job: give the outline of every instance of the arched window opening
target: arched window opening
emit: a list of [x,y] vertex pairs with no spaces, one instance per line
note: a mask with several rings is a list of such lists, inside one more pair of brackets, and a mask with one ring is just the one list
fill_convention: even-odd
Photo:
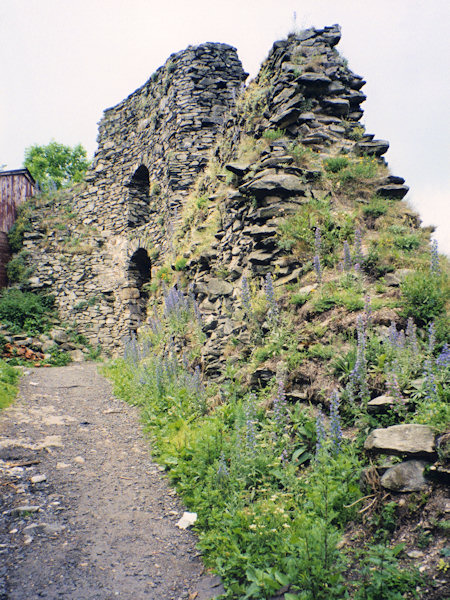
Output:
[[131,184],[137,186],[149,186],[149,171],[145,165],[140,165],[133,175],[131,180]]
[[151,272],[151,262],[147,252],[144,248],[139,248],[132,256],[130,260],[129,271],[130,276],[136,282],[136,286],[140,291],[144,284],[150,282]]
[[146,308],[148,300],[148,294],[144,288],[145,284],[150,282],[151,276],[151,262],[146,249],[140,248],[135,251],[130,260],[128,271],[129,281],[132,288],[138,292],[129,294],[129,305],[132,321],[130,333],[135,333],[140,324],[145,320],[146,312]]
[[135,172],[128,184],[129,191],[128,202],[128,227],[136,227],[146,221],[147,223],[149,211],[150,190],[149,171],[145,165],[141,165]]

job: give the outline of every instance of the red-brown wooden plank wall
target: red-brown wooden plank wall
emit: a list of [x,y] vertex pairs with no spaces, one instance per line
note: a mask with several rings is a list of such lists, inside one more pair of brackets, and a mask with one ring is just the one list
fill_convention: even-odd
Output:
[[8,242],[7,233],[11,228],[15,221],[17,214],[17,209],[25,200],[33,195],[35,191],[35,187],[23,173],[0,173],[0,288],[7,286],[6,265],[11,256]]
[[24,174],[8,174],[2,175],[0,172],[0,231],[4,232],[8,232],[14,223],[17,213],[17,207],[21,204],[28,198],[32,196],[35,190],[33,185]]

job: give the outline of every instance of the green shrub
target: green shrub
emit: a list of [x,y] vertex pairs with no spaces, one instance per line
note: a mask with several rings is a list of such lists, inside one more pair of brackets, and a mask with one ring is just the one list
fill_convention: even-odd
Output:
[[353,370],[356,362],[357,354],[356,347],[350,349],[350,350],[343,354],[341,353],[337,354],[331,364],[331,368],[332,372],[339,381],[347,382],[348,378]]
[[310,346],[307,352],[310,357],[325,360],[329,360],[335,353],[335,348],[331,345],[326,345],[319,343]]
[[184,271],[186,267],[187,262],[187,258],[183,257],[179,257],[175,262],[174,267],[176,271]]
[[356,600],[401,600],[406,592],[412,592],[414,598],[420,598],[415,591],[416,586],[420,581],[420,576],[417,570],[413,570],[403,569],[399,567],[397,556],[403,550],[403,546],[399,545],[392,548],[379,544],[368,549],[367,553],[361,565],[361,579],[359,587],[354,598]]
[[156,248],[152,248],[149,252],[149,257],[152,263],[158,259],[160,255],[160,249],[155,247]]
[[394,239],[394,245],[398,248],[402,250],[410,251],[415,250],[420,247],[421,243],[420,236],[419,238],[418,234],[412,233],[413,234],[408,234],[400,236],[396,236]]
[[309,294],[295,293],[293,293],[290,299],[290,303],[296,306],[300,307],[304,305],[308,300]]
[[38,295],[31,292],[23,292],[17,289],[6,289],[0,298],[0,321],[14,332],[18,332],[23,330],[31,334],[45,331],[48,326],[48,313],[53,303],[53,298]]
[[369,203],[368,205],[363,208],[363,212],[364,216],[373,218],[377,218],[387,213],[388,207],[387,201],[381,197],[375,196]]
[[28,168],[33,177],[43,190],[51,190],[54,186],[58,189],[72,185],[83,180],[86,171],[89,167],[89,162],[86,157],[86,150],[79,144],[73,148],[59,143],[53,140],[48,144],[44,146],[34,145],[25,149],[25,155],[24,166]]
[[153,182],[151,186],[151,194],[154,195],[160,195],[161,191],[161,187],[159,183],[157,182]]
[[29,201],[19,206],[17,218],[11,229],[8,231],[8,239],[11,250],[13,253],[17,253],[22,249],[24,236],[25,232],[31,231],[30,215],[32,203]]
[[336,173],[340,171],[344,168],[348,166],[350,160],[345,156],[335,156],[337,157],[332,157],[325,160],[324,163],[325,170],[332,173]]
[[351,129],[351,130],[347,135],[349,139],[356,141],[357,141],[361,140],[365,133],[365,128],[360,126],[356,126]]
[[7,271],[7,276],[10,283],[21,283],[26,281],[30,277],[32,273],[32,269],[26,263],[26,257],[28,253],[22,251],[16,255],[8,262],[6,267]]
[[333,296],[321,296],[316,299],[313,303],[313,310],[315,314],[320,314],[329,310],[339,305],[339,302],[337,298]]
[[55,366],[65,366],[71,363],[72,359],[69,353],[60,349],[56,344],[54,347],[49,350],[50,357],[44,364]]
[[209,198],[207,194],[200,196],[196,201],[196,207],[200,210],[201,210],[207,207],[209,202]]
[[363,260],[361,265],[364,272],[373,277],[377,279],[383,277],[386,273],[391,272],[395,270],[394,266],[383,261],[383,258],[379,249],[377,245],[373,244],[369,249],[369,251]]
[[264,131],[263,135],[264,139],[265,139],[269,141],[274,141],[284,136],[285,135],[285,131],[281,129],[269,129]]
[[364,182],[377,176],[379,165],[375,158],[365,157],[361,157],[358,159],[354,160],[346,167],[338,171],[338,178],[341,183],[344,184],[351,182]]
[[330,266],[337,260],[333,255],[334,251],[343,241],[352,237],[354,233],[354,222],[350,213],[331,213],[329,201],[314,199],[300,207],[296,213],[286,218],[279,226],[279,234],[278,243],[281,248],[294,251],[300,255],[313,255],[315,244],[315,230],[318,226],[321,231],[321,254],[323,258],[323,264]]
[[364,302],[363,298],[352,290],[343,290],[338,292],[330,293],[327,295],[318,296],[313,302],[313,312],[316,314],[320,314],[338,306],[343,307],[352,312],[364,309]]
[[320,159],[320,155],[301,143],[292,143],[289,147],[289,151],[293,157],[297,165],[302,166],[307,166],[312,165],[315,163],[319,163]]
[[439,275],[433,275],[429,272],[423,271],[409,274],[401,284],[403,312],[403,317],[412,317],[418,326],[422,326],[433,320],[443,314],[445,309],[446,303],[450,295],[450,290],[448,280],[445,274]]

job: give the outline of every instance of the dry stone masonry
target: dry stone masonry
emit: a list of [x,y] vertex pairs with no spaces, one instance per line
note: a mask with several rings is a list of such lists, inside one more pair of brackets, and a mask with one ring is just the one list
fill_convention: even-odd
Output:
[[235,106],[236,98],[247,76],[233,47],[223,44],[207,43],[172,55],[165,64],[154,73],[148,82],[115,107],[106,110],[99,128],[98,149],[82,190],[67,202],[71,220],[66,231],[48,231],[45,224],[65,206],[48,206],[34,217],[34,230],[26,236],[25,247],[31,254],[36,271],[30,285],[55,293],[61,316],[77,321],[82,332],[93,344],[99,342],[109,350],[117,349],[143,319],[145,298],[142,286],[149,281],[152,261],[166,250],[168,233],[176,224],[178,211],[200,171],[204,169],[219,129]]
[[[298,162],[298,151],[309,149],[324,156],[341,151],[349,154],[374,156],[380,163],[390,144],[373,138],[360,127],[363,79],[352,72],[335,48],[341,36],[338,25],[318,30],[313,28],[274,44],[255,81],[244,90],[246,75],[234,49],[228,45],[208,43],[174,54],[146,83],[118,105],[106,111],[99,128],[98,149],[84,185],[58,206],[45,206],[34,216],[34,231],[28,234],[25,244],[35,268],[30,286],[54,292],[62,318],[77,321],[80,331],[92,342],[116,353],[125,340],[144,321],[147,296],[145,284],[151,281],[152,268],[170,255],[174,233],[186,239],[186,273],[200,304],[208,337],[202,357],[205,374],[217,376],[224,364],[223,349],[231,336],[245,338],[246,330],[231,317],[239,302],[243,276],[257,277],[272,272],[278,285],[296,281],[303,272],[304,264],[277,244],[277,230],[281,220],[312,199],[327,197],[318,169]],[[210,185],[205,185],[209,203],[205,213],[216,210],[220,216],[210,245],[198,252],[181,218],[189,196],[211,157],[228,173],[230,184],[228,194],[215,194]],[[387,175],[377,181],[372,193],[399,200],[409,191],[402,178]],[[263,137],[272,141],[254,158],[240,151],[247,137],[257,142]],[[65,231],[51,229],[51,214],[65,209],[70,217]],[[270,379],[273,373],[255,373],[255,377]]]

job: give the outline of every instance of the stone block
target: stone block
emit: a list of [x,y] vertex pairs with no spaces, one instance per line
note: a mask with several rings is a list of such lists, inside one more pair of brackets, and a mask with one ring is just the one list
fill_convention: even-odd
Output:
[[364,448],[369,451],[395,455],[420,456],[431,457],[435,455],[435,434],[432,428],[425,425],[415,424],[404,424],[402,425],[395,425],[387,428],[373,430],[365,441]]

